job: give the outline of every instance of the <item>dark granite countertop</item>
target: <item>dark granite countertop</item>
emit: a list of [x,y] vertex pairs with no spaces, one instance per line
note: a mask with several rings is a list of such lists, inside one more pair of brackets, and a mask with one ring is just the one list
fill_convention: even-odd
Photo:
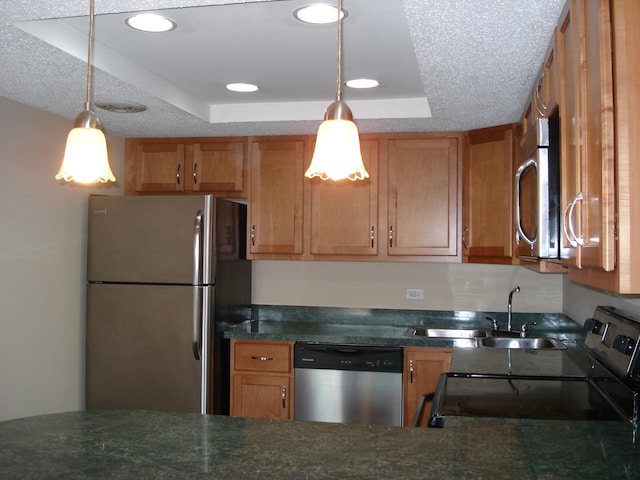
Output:
[[409,428],[266,420],[139,411],[88,411],[41,416],[0,422],[0,478],[5,479],[257,479],[558,479],[615,479],[640,478],[640,451],[631,441],[630,426],[623,422],[554,421],[451,417],[443,429]]
[[[350,344],[361,344],[395,346],[425,346],[446,347],[455,346],[452,339],[411,336],[406,334],[408,329],[415,326],[444,328],[479,329],[490,331],[491,325],[484,316],[496,317],[501,325],[506,326],[506,314],[502,312],[417,311],[374,309],[358,309],[315,307],[258,306],[254,308],[254,318],[237,325],[226,327],[224,334],[225,338],[234,338]],[[581,341],[584,336],[581,326],[561,314],[513,313],[514,330],[518,330],[523,323],[535,320],[539,324],[530,328],[530,336],[548,336],[558,338],[569,346]]]

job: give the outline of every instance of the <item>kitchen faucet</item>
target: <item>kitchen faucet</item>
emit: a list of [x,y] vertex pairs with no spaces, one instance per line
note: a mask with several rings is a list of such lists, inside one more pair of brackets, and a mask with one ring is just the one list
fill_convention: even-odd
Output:
[[508,299],[508,310],[507,327],[507,331],[511,332],[512,330],[512,298],[514,293],[518,293],[520,292],[520,288],[521,287],[517,286],[515,288],[510,291]]

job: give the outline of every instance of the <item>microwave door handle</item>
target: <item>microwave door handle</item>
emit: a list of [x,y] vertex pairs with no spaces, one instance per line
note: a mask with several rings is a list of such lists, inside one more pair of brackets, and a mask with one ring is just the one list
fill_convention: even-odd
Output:
[[535,242],[536,238],[530,239],[525,233],[522,228],[521,215],[521,206],[520,189],[522,175],[529,167],[537,168],[536,162],[532,157],[521,164],[516,173],[516,180],[515,184],[516,194],[516,200],[515,204],[516,212],[516,222],[517,232],[519,235],[528,245],[533,246]]

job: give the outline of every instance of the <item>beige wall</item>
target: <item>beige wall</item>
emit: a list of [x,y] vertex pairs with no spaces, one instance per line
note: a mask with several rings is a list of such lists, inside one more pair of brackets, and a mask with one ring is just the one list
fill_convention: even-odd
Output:
[[[516,285],[521,286],[521,293],[515,295],[513,301],[514,311],[529,312],[557,313],[562,311],[562,274],[538,274],[521,267],[489,265],[387,263],[254,261],[252,299],[255,304],[324,306],[440,310],[506,311],[509,291]],[[408,289],[416,288],[425,290],[425,300],[405,300],[405,294]]]
[[[60,184],[54,179],[61,161],[67,134],[72,125],[70,120],[36,110],[0,97],[0,248],[0,420],[32,415],[80,409],[84,407],[84,317],[86,218],[87,196],[92,193],[120,194],[123,190],[117,187],[96,189]],[[124,139],[109,136],[108,140],[114,175],[123,179],[124,163]]]

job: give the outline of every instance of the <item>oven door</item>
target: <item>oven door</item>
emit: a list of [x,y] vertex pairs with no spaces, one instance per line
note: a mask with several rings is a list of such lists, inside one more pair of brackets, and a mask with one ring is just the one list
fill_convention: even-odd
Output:
[[515,418],[579,420],[615,420],[628,419],[620,410],[612,407],[611,403],[601,394],[601,390],[586,377],[578,376],[541,376],[445,373],[441,375],[434,396],[428,423],[430,427],[443,428],[446,416],[469,416]]

